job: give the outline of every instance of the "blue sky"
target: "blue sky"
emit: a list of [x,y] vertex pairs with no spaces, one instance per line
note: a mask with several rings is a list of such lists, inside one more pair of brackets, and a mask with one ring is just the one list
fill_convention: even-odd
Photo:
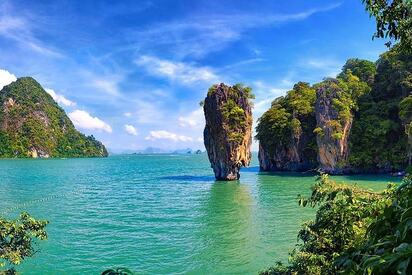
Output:
[[241,82],[252,87],[256,96],[254,112],[255,121],[268,107],[273,99],[284,94],[298,81],[317,82],[328,76],[335,76],[347,59],[353,57],[375,60],[385,50],[384,41],[371,39],[376,24],[364,10],[360,0],[312,1],[297,0],[283,1],[243,1],[238,0],[178,1],[167,0],[137,1],[8,1],[0,0],[0,87],[12,81],[14,77],[31,76],[38,80],[66,111],[80,131],[94,135],[112,151],[135,150],[150,146],[173,149],[184,148],[202,149],[203,113],[198,104],[204,97],[209,86],[219,82],[233,83]]

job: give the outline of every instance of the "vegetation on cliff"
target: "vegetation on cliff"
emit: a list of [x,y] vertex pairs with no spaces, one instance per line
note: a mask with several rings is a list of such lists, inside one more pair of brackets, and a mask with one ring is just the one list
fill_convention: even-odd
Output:
[[303,206],[319,207],[317,211],[315,219],[304,224],[298,235],[300,242],[290,256],[288,266],[278,262],[275,267],[269,269],[261,274],[336,274],[340,273],[349,274],[410,274],[412,270],[412,229],[410,225],[412,218],[412,178],[405,178],[402,184],[397,187],[391,184],[383,192],[372,192],[353,185],[339,184],[331,180],[324,174],[319,177],[318,181],[312,188],[312,194],[310,198],[299,197],[299,203]]
[[[397,47],[381,55],[380,59],[377,61],[376,72],[371,92],[360,97],[358,103],[359,108],[355,115],[350,142],[350,147],[351,153],[349,156],[350,165],[364,171],[377,171],[375,170],[387,171],[404,169],[408,161],[408,137],[405,131],[405,118],[406,113],[400,114],[400,104],[412,91],[412,56],[403,52]],[[407,101],[405,101],[403,108],[405,109]]]
[[[295,84],[292,90],[288,91],[285,97],[279,97],[273,101],[270,109],[264,113],[258,120],[256,139],[260,140],[261,150],[265,150],[265,156],[260,155],[260,158],[267,158],[272,159],[269,165],[274,169],[292,169],[299,170],[303,168],[311,168],[316,161],[316,154],[317,150],[313,132],[316,123],[314,113],[315,91],[308,83],[302,82]],[[279,159],[275,160],[275,155],[282,155]],[[296,152],[302,152],[297,155]]]
[[0,270],[0,274],[16,274],[14,266],[21,264],[23,260],[34,255],[36,253],[34,239],[43,240],[47,239],[47,235],[45,228],[49,221],[36,220],[27,213],[22,213],[18,220],[8,220],[0,217],[0,268],[6,268],[6,270]]
[[[336,79],[329,78],[309,88],[317,92],[313,101],[307,100],[303,105],[310,104],[308,110],[312,110],[312,117],[316,117],[316,127],[311,119],[304,121],[292,113],[296,112],[288,106],[288,96],[275,99],[270,109],[258,120],[257,133],[256,137],[259,141],[264,151],[269,152],[269,158],[276,159],[273,152],[278,152],[278,147],[293,143],[291,137],[292,125],[298,125],[314,132],[318,140],[317,148],[310,145],[311,141],[302,150],[318,150],[318,167],[328,167],[332,173],[344,168],[354,172],[367,172],[378,171],[387,172],[405,169],[411,158],[412,139],[409,134],[410,120],[409,110],[412,100],[408,99],[412,89],[412,55],[395,46],[389,51],[381,55],[380,59],[375,63],[366,60],[354,59],[349,59]],[[304,99],[308,96],[301,90],[296,90]],[[316,138],[307,134],[310,139]],[[325,156],[328,151],[331,155]]]
[[204,131],[204,143],[213,169],[215,173],[216,178],[222,180],[233,180],[239,178],[239,170],[241,166],[248,166],[251,156],[250,150],[251,140],[252,115],[251,110],[252,106],[251,99],[254,98],[251,89],[240,84],[229,86],[222,83],[218,85],[213,85],[209,90],[203,104],[206,123]]
[[53,99],[33,78],[27,77],[23,77],[3,88],[0,92],[0,157],[6,158],[23,157],[88,157],[107,156],[107,151],[103,144],[98,141],[92,136],[87,137],[76,130],[72,123],[65,113],[63,109],[59,107]]

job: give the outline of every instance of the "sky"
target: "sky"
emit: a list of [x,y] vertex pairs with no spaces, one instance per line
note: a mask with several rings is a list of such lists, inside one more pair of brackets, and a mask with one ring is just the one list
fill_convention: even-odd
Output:
[[[297,81],[304,81],[313,84],[338,73],[347,59],[355,57],[375,61],[385,49],[383,40],[372,40],[376,22],[366,12],[360,0],[294,0],[284,1],[262,0],[217,0],[197,1],[189,0],[75,1],[40,1],[0,0],[0,88],[19,77],[28,76],[35,78],[66,112],[78,130],[88,135],[92,134],[105,144],[111,152],[117,153],[155,147],[172,150],[184,148],[204,149],[202,136],[204,125],[203,112],[199,105],[211,85],[222,82],[229,84],[242,83],[253,88],[255,96],[253,114],[255,122],[270,105],[271,101],[289,91]],[[252,149],[256,150],[258,144],[254,142]]]

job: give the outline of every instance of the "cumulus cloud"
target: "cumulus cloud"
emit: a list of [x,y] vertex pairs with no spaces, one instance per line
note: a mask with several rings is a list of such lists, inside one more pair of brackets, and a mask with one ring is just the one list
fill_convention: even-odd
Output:
[[76,103],[68,99],[62,95],[57,93],[52,89],[46,88],[45,90],[56,102],[65,106],[75,106],[76,104]]
[[144,55],[139,58],[135,61],[136,64],[143,67],[151,74],[167,78],[173,81],[177,81],[187,85],[197,82],[217,82],[219,78],[211,68],[205,67],[198,67],[187,63],[179,62],[175,62],[158,58],[157,57]]
[[124,127],[126,132],[131,135],[136,136],[138,135],[137,129],[134,126],[126,124]]
[[123,115],[126,117],[131,117],[132,115],[133,114],[129,112],[125,112]]
[[169,140],[177,142],[178,141],[186,142],[190,142],[194,140],[190,137],[182,135],[178,135],[174,133],[164,130],[160,130],[158,131],[150,131],[150,135],[145,138],[146,140],[150,140],[152,141],[161,139],[165,140]]
[[199,108],[199,109],[192,112],[186,116],[181,116],[178,118],[179,124],[179,126],[184,127],[192,128],[196,128],[204,125],[204,117],[202,108]]
[[16,76],[13,74],[12,74],[6,70],[0,69],[0,91],[4,86],[8,85],[13,82],[17,80]]
[[91,116],[88,112],[81,110],[76,110],[68,114],[69,117],[72,121],[75,126],[82,129],[86,129],[104,131],[109,133],[113,132],[111,126],[107,124],[107,123],[96,117]]

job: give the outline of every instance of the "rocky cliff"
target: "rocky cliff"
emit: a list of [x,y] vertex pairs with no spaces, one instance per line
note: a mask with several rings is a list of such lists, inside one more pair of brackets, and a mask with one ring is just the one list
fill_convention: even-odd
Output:
[[92,136],[87,137],[76,130],[72,123],[63,110],[57,104],[53,99],[41,86],[37,81],[30,77],[24,77],[4,87],[0,92],[0,157],[14,158],[19,157],[44,158],[53,157],[94,157],[107,156],[108,154],[104,145],[98,141]]
[[261,170],[266,171],[306,171],[316,166],[316,143],[313,129],[316,123],[314,113],[315,90],[310,87],[308,83],[300,82],[295,85],[293,90],[287,92],[287,96],[278,98],[272,102],[271,108],[259,119],[257,129],[257,138],[259,141],[259,154],[258,156]]
[[340,95],[344,92],[339,85],[339,81],[335,79],[329,79],[320,84],[317,89],[316,94],[315,114],[316,114],[317,127],[315,130],[317,134],[318,155],[319,167],[322,171],[329,173],[342,173],[347,166],[348,150],[348,139],[352,124],[353,118],[352,114],[349,114],[345,119],[341,119],[338,108],[333,104],[340,99]]
[[207,96],[204,101],[204,111],[206,123],[204,131],[204,142],[208,155],[209,159],[217,180],[237,180],[240,176],[239,171],[241,166],[248,166],[251,158],[251,154],[250,150],[252,138],[251,134],[252,130],[252,115],[250,98],[252,98],[251,89],[238,84],[231,87],[221,83],[222,84],[212,86],[209,90]]
[[[275,100],[270,108],[258,121],[256,138],[260,141],[259,158],[261,169],[266,171],[277,170],[295,171],[309,163],[313,166],[329,173],[371,173],[396,172],[405,170],[412,162],[412,57],[410,52],[404,52],[397,46],[382,54],[376,63],[359,59],[349,59],[336,79],[328,79],[311,87],[306,87],[301,83],[286,95]],[[313,156],[314,151],[318,161],[305,161],[305,156]],[[312,89],[316,91],[312,102],[311,93],[307,93]],[[310,136],[311,131],[317,136]],[[312,117],[316,117],[314,124]],[[316,145],[312,145],[315,139]]]

